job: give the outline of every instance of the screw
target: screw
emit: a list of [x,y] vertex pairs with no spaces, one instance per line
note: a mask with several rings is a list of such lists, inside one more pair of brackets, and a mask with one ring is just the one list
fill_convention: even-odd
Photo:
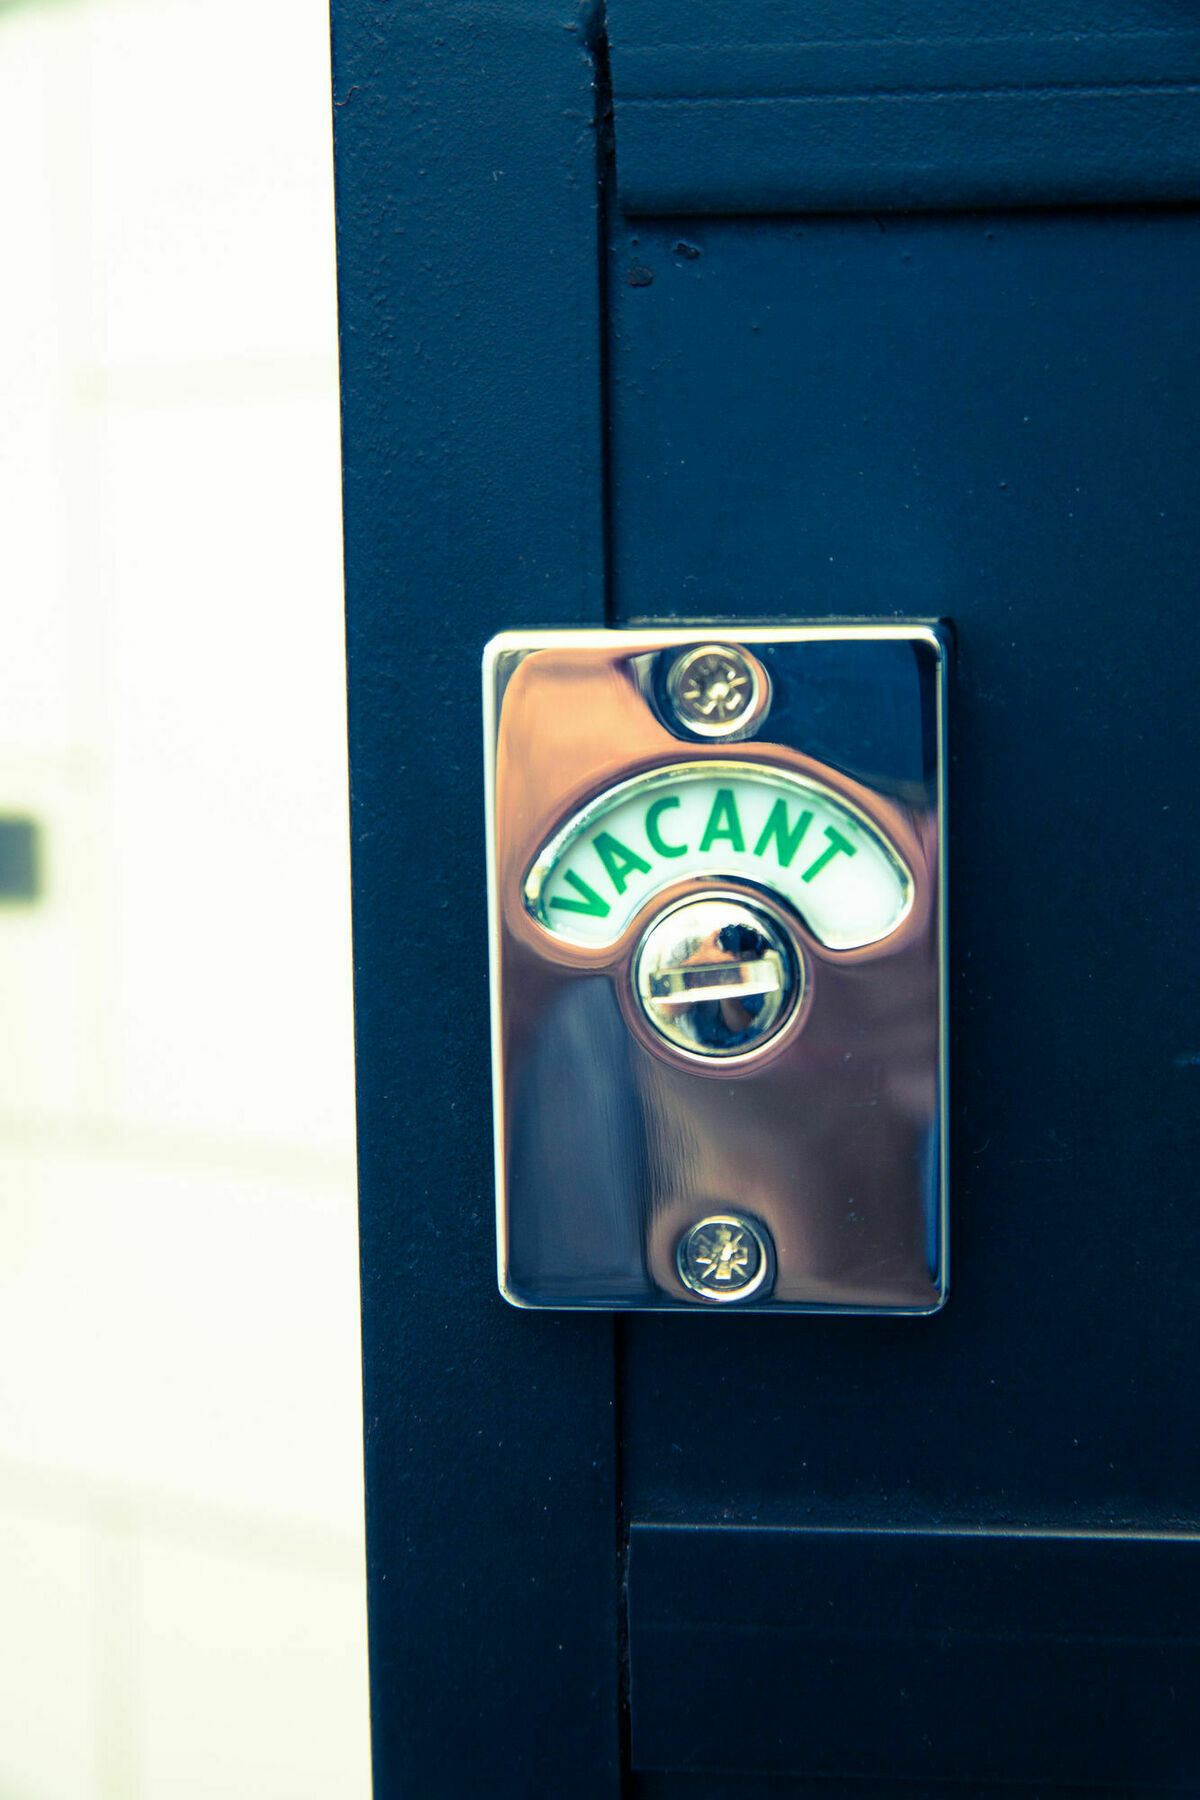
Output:
[[693,1225],[679,1242],[676,1259],[679,1276],[686,1286],[705,1299],[723,1302],[747,1299],[762,1289],[773,1272],[773,1255],[768,1234],[746,1216],[730,1214],[710,1216]]
[[667,696],[677,717],[693,734],[714,738],[747,735],[747,727],[759,711],[764,689],[756,668],[739,649],[719,644],[705,644],[684,652],[674,662],[667,679]]

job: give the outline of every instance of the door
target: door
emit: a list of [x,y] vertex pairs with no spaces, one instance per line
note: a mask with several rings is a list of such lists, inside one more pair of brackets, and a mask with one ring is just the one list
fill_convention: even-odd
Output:
[[[334,0],[374,1749],[379,1794],[720,1796],[1193,1791],[1200,1778],[1196,1645],[1197,1037],[1195,669],[1200,142],[1196,104],[1200,29],[1166,1],[967,13],[963,6],[755,8],[668,0],[404,7]],[[949,672],[949,1116],[952,1294],[936,1315],[886,1318],[512,1310],[495,1288],[479,659],[495,632],[560,627],[743,629],[827,621],[945,621]]]

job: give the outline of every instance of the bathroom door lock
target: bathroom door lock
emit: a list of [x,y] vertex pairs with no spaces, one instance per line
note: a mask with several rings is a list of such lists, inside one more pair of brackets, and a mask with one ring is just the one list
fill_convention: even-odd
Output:
[[501,1291],[517,1305],[934,1312],[946,1297],[943,795],[944,639],[931,626],[761,628],[732,636],[664,631],[504,634],[485,654],[499,1262]]

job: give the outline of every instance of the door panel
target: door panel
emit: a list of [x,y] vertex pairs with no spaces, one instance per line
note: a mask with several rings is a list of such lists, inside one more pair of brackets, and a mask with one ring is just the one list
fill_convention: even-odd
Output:
[[636,215],[912,211],[947,208],[1179,201],[1200,196],[1200,136],[1195,132],[1200,39],[1195,13],[1168,0],[995,0],[966,7],[958,0],[910,0],[902,9],[884,0],[774,0],[743,7],[726,0],[609,0],[618,200],[623,212]]
[[1188,1203],[1200,1134],[1193,1016],[1200,957],[1188,893],[1197,879],[1194,536],[1200,512],[1195,432],[1200,380],[1193,312],[1200,281],[1200,221],[1190,213],[707,222],[659,222],[631,227],[613,256],[616,594],[621,617],[949,616],[958,641],[950,715],[952,1301],[942,1316],[921,1322],[815,1320],[802,1332],[768,1320],[631,1320],[623,1323],[626,1492],[633,1517],[1169,1526],[1195,1521],[1194,1280],[1200,1220]]
[[634,1769],[833,1776],[884,1781],[976,1779],[1025,1783],[1172,1784],[1190,1775],[1200,1683],[1200,1647],[1195,1624],[1200,1596],[1200,1557],[1187,1539],[1120,1535],[739,1528],[725,1524],[707,1527],[633,1526],[629,1569],[632,1759]]

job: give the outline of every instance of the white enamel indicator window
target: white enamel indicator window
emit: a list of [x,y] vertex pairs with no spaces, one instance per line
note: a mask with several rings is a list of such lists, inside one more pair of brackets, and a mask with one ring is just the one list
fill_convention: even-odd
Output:
[[864,815],[821,784],[749,762],[676,765],[617,785],[578,813],[542,850],[525,881],[525,902],[530,913],[554,936],[581,945],[598,948],[614,944],[646,901],[682,877],[695,874],[741,878],[774,890],[791,904],[820,943],[838,951],[876,943],[900,925],[912,904],[913,877],[895,850]]

